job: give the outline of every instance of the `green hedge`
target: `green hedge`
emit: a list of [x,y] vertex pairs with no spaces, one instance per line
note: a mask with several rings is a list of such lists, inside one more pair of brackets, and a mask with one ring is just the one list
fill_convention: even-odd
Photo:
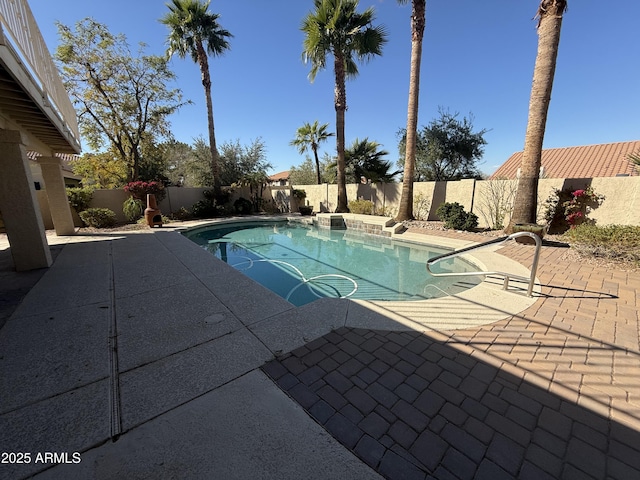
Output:
[[112,210],[105,208],[90,208],[79,213],[81,220],[88,226],[98,228],[106,228],[114,226],[116,222],[116,214]]
[[445,222],[445,228],[457,230],[472,231],[478,226],[478,217],[474,214],[470,212],[465,212],[463,206],[457,202],[449,203],[445,202],[440,205],[436,211],[436,215],[443,221]]

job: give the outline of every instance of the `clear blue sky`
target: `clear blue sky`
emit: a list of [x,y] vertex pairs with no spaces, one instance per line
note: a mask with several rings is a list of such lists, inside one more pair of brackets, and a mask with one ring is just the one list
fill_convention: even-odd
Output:
[[[419,127],[436,118],[439,105],[464,116],[472,112],[476,129],[489,129],[481,170],[490,174],[514,152],[523,149],[531,82],[537,44],[534,16],[539,0],[427,0],[427,23],[423,51]],[[238,139],[245,144],[260,136],[266,144],[268,160],[274,167],[271,173],[289,169],[305,160],[289,143],[299,125],[317,120],[335,130],[332,69],[320,72],[312,85],[307,78],[309,67],[301,61],[303,34],[299,29],[302,19],[313,8],[312,0],[212,0],[210,10],[221,15],[219,23],[234,35],[228,54],[210,61],[217,143]],[[640,4],[639,0],[622,0],[609,7],[595,0],[569,0],[569,10],[564,19],[556,75],[544,144],[545,148],[594,144],[640,139],[640,38],[637,33]],[[384,24],[389,37],[382,56],[361,67],[359,77],[347,83],[346,143],[365,137],[383,144],[394,164],[398,157],[396,132],[406,124],[410,45],[410,4],[401,6],[394,0],[360,0],[360,9],[375,6],[378,24]],[[112,33],[124,33],[132,46],[142,41],[149,45],[148,53],[164,53],[167,28],[157,20],[168,11],[164,0],[29,0],[48,47],[53,53],[58,43],[55,20],[69,26],[88,16],[107,25]],[[190,59],[174,58],[171,64],[185,97],[195,102],[170,118],[176,139],[187,143],[200,134],[207,136],[206,108],[198,68]],[[335,139],[329,140],[321,151],[335,152]]]

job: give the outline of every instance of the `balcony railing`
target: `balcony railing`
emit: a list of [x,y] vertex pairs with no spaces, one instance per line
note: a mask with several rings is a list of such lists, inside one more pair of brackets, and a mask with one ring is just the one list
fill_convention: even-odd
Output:
[[12,50],[23,67],[30,76],[42,95],[43,104],[51,106],[53,110],[75,141],[79,145],[79,133],[76,113],[61,79],[37,24],[26,0],[0,0],[0,42]]

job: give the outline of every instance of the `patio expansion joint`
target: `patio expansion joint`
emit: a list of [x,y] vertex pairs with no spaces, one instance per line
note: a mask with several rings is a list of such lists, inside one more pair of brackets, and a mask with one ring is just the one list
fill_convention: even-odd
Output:
[[119,375],[135,371],[136,370],[156,363],[165,361],[170,358],[175,357],[189,351],[220,340],[226,337],[233,335],[237,332],[244,329],[253,335],[253,333],[245,327],[242,327],[228,332],[218,336],[199,343],[193,344],[187,347],[170,353],[155,359],[136,365],[133,367],[125,369],[119,371]]
[[[190,403],[210,394],[215,391],[235,382],[252,373],[261,370],[261,366],[258,366],[226,381],[216,386],[194,396],[183,402],[179,403],[148,418],[146,418],[142,421],[123,428],[121,435],[123,435],[157,419]],[[87,451],[102,445],[100,444],[86,450]],[[268,360],[269,361],[273,361],[273,358]]]
[[89,386],[100,383],[110,378],[107,376],[103,376],[91,381],[57,393],[40,398],[35,399],[35,400],[23,403],[17,406],[0,412],[0,416],[6,415],[15,412],[19,411],[50,400],[59,397],[69,394],[69,393],[79,391]]
[[115,441],[119,438],[122,430],[121,405],[118,354],[118,337],[116,307],[115,278],[113,256],[113,243],[109,241],[108,255],[109,261],[109,294],[111,307],[108,339],[110,375],[109,390],[110,419],[111,439]]

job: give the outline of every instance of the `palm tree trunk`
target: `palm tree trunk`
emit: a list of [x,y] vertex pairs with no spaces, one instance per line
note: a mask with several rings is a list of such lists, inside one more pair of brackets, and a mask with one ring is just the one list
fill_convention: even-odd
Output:
[[399,210],[396,220],[401,221],[413,219],[413,188],[415,165],[419,99],[420,71],[425,20],[426,0],[412,0],[412,40],[409,96],[408,100],[405,161],[402,190]]
[[336,121],[337,164],[337,179],[338,195],[336,212],[341,213],[346,213],[349,211],[347,202],[346,183],[346,177],[345,172],[346,168],[345,155],[345,124],[346,94],[344,62],[343,56],[338,52],[334,52],[335,84],[334,93],[335,99]]
[[320,185],[321,183],[320,165],[317,150],[317,145],[313,145],[312,148],[314,155],[316,167],[317,179],[317,184]]
[[219,167],[219,155],[216,143],[212,100],[211,93],[211,82],[207,56],[203,46],[200,42],[197,46],[198,58],[198,63],[200,67],[202,82],[205,92],[208,120],[208,126],[209,140],[211,155],[211,170],[214,182],[214,193],[217,198],[221,192],[221,187]]
[[566,9],[566,1],[560,0],[543,0],[540,5],[539,12],[540,18],[538,28],[538,48],[534,71],[529,107],[529,111],[523,156],[520,168],[520,173],[512,217],[506,230],[509,234],[513,229],[513,225],[523,223],[537,223],[537,194],[543,142],[554,77],[559,44],[563,14]]

